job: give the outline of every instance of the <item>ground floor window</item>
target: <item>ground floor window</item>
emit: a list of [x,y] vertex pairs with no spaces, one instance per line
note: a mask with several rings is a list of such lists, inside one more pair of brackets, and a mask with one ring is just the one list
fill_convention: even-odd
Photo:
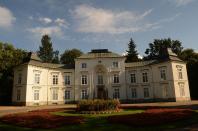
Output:
[[183,97],[181,96],[185,96],[184,83],[179,83],[180,96]]
[[52,100],[58,100],[58,90],[56,89],[57,90],[52,90]]
[[166,97],[168,96],[168,86],[166,85],[164,85],[163,90],[163,96]]
[[149,88],[144,88],[144,98],[150,97],[149,96]]
[[137,98],[137,92],[136,88],[131,88],[132,99],[133,98]]
[[83,89],[81,93],[81,99],[87,99],[88,98],[88,94],[86,89]]
[[39,90],[34,90],[34,100],[39,100]]
[[119,99],[120,97],[120,95],[119,88],[115,88],[114,90],[113,97],[115,99]]
[[17,90],[17,100],[19,101],[21,97],[21,90]]
[[66,90],[65,93],[65,99],[70,99],[70,92],[71,94],[70,90]]

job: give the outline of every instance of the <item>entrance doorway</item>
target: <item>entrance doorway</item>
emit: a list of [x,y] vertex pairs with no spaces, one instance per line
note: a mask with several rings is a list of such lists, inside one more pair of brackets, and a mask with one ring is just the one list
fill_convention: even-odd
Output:
[[97,98],[100,99],[107,99],[108,97],[107,91],[105,90],[104,86],[97,86]]

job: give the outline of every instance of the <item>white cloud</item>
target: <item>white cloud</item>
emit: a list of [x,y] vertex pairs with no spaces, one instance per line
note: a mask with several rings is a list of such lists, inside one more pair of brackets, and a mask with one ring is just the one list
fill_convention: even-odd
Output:
[[48,27],[39,27],[27,29],[27,30],[37,36],[41,36],[46,34],[50,35],[59,36],[57,37],[62,37],[63,33],[60,27],[56,26],[52,26]]
[[4,7],[0,6],[0,27],[5,28],[11,27],[13,24],[13,23],[16,19],[13,15],[11,11],[8,9]]
[[175,6],[179,6],[177,7],[182,6],[183,6],[188,4],[194,1],[195,0],[169,0],[169,2],[173,2],[173,3],[177,5]]
[[48,24],[52,22],[52,19],[45,17],[40,17],[39,20],[40,21],[46,24]]
[[110,33],[112,34],[130,32],[135,32],[148,30],[154,28],[155,24],[144,22],[145,17],[149,15],[152,11],[152,9],[148,10],[141,14],[135,12],[129,11],[124,11],[114,12],[110,10],[106,10],[101,8],[97,8],[87,5],[79,5],[72,11],[72,15],[73,15],[77,22],[77,28],[76,30],[80,32],[102,33]]
[[59,18],[58,18],[54,21],[57,25],[58,23],[58,26],[66,28],[68,28],[69,24],[68,22],[63,19]]

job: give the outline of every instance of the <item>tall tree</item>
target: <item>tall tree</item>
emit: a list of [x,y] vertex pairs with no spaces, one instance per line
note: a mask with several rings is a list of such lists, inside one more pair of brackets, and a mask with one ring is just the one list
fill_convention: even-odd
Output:
[[58,50],[54,51],[53,55],[54,54],[52,62],[53,63],[59,64],[60,63],[59,58],[59,51]]
[[198,53],[197,53],[192,49],[186,49],[184,50],[183,50],[179,57],[187,63],[187,70],[189,83],[191,98],[194,99],[198,99],[198,93],[197,95],[198,90],[197,86],[198,76],[197,78],[198,74]]
[[80,50],[76,49],[73,49],[69,50],[65,50],[65,51],[61,56],[60,60],[62,64],[66,64],[75,65],[75,58],[76,58],[82,55],[83,54]]
[[17,65],[18,65],[23,62],[23,59],[27,57],[28,53],[26,51],[19,49],[14,48],[11,44],[0,42],[0,104],[6,104],[11,103],[12,90],[13,84],[13,68]]
[[127,56],[126,62],[134,62],[139,61],[138,54],[136,49],[136,45],[132,38],[131,38],[128,44],[128,48],[126,58]]
[[38,55],[43,61],[44,62],[52,62],[54,53],[53,50],[51,39],[48,35],[43,35],[45,36],[42,36],[41,42],[41,46],[39,48]]
[[160,53],[160,51],[164,49],[165,48],[171,48],[173,52],[177,54],[177,55],[181,55],[179,54],[181,53],[183,49],[182,44],[180,41],[176,40],[172,40],[169,38],[167,39],[154,39],[153,43],[149,43],[149,48],[146,49],[145,54],[147,55],[144,59],[150,60],[151,59],[155,59],[159,57]]

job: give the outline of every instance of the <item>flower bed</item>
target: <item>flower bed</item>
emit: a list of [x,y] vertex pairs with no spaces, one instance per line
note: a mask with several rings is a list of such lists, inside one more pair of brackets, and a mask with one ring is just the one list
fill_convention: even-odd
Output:
[[53,115],[49,112],[53,112],[65,110],[63,109],[49,109],[47,110],[42,110],[32,111],[24,113],[14,114],[4,116],[0,118],[0,121],[7,124],[10,124],[18,126],[33,128],[44,128],[42,129],[56,128],[61,126],[75,124],[79,124],[83,122],[84,122],[84,118],[80,116],[59,116]]
[[111,123],[124,124],[132,126],[139,126],[137,127],[146,126],[151,126],[163,124],[174,122],[180,120],[182,120],[188,118],[192,116],[194,112],[192,110],[188,109],[149,109],[142,113],[130,115],[112,116],[108,117],[108,121]]
[[83,113],[97,113],[95,112],[99,113],[102,112],[102,113],[106,112],[104,113],[115,111],[119,111],[119,108],[120,104],[119,100],[100,100],[96,99],[98,100],[83,100],[78,102],[77,107],[77,111]]

